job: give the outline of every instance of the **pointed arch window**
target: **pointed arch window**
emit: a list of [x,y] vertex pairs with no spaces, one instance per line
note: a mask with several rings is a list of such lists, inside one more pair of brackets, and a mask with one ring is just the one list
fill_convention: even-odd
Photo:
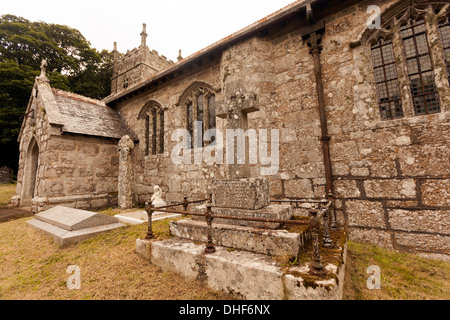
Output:
[[[214,130],[216,126],[215,97],[213,90],[208,86],[200,85],[193,88],[191,87],[183,96],[182,102],[179,104],[185,107],[186,127],[191,136],[191,143],[190,148],[201,148],[205,146],[203,139],[205,131]],[[213,133],[210,144],[215,143],[215,138]]]
[[[446,84],[438,83],[444,74],[435,74],[442,71],[450,79],[450,29],[449,16],[450,6],[440,1],[400,2],[384,11],[382,15],[382,25],[378,28],[368,28],[359,36],[358,40],[352,42],[350,47],[355,48],[362,44],[366,45],[366,50],[370,51],[381,119],[387,120],[440,113],[442,109],[440,95],[448,91]],[[443,53],[439,46],[430,45],[435,42],[434,35],[438,29],[443,46]],[[441,57],[445,58],[446,68],[434,68],[442,61]]]
[[159,103],[153,102],[148,102],[141,111],[139,115],[139,119],[144,120],[145,124],[145,156],[153,155],[164,154],[165,148],[165,119],[164,110]]

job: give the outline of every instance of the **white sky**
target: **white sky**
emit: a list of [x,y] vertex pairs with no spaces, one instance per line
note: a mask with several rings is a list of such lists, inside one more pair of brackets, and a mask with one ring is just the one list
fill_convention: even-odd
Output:
[[182,55],[186,57],[227,36],[245,27],[295,1],[293,0],[154,0],[74,0],[70,1],[62,0],[1,0],[0,15],[11,14],[25,18],[31,21],[43,21],[49,23],[66,25],[79,30],[92,46],[100,51],[104,49],[112,50],[114,41],[118,42],[118,50],[123,53],[140,45],[140,34],[142,30],[142,23],[147,23],[147,45],[175,62],[180,48]]

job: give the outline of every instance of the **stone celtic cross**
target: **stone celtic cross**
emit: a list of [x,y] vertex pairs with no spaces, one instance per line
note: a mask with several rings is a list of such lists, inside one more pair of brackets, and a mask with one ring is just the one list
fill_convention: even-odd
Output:
[[[256,94],[244,94],[241,89],[237,89],[236,93],[228,95],[225,101],[218,103],[216,110],[217,117],[227,120],[227,130],[235,130],[242,129],[244,132],[248,130],[248,114],[254,112],[259,111],[259,107],[257,104]],[[250,166],[247,160],[249,159],[248,154],[248,150],[246,147],[246,159],[245,164],[236,164],[236,161],[232,164],[227,164],[229,179],[233,179],[246,178],[250,177]],[[236,160],[237,154],[237,143],[235,138],[234,145],[234,159]]]

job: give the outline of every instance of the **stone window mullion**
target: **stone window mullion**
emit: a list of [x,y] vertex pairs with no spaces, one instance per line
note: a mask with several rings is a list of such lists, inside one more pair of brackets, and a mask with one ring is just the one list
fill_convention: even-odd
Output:
[[400,34],[400,28],[399,24],[394,26],[392,41],[396,63],[398,76],[398,81],[400,89],[402,103],[404,115],[406,117],[414,117],[414,110],[412,102],[412,97],[411,93],[410,82],[407,71],[406,63],[406,59],[403,52],[403,46]]
[[151,132],[152,140],[151,138],[152,144],[152,154],[155,155],[157,154],[157,115],[156,108],[152,108],[151,113]]
[[440,111],[450,111],[450,92],[449,77],[447,73],[447,66],[446,59],[444,51],[444,46],[439,28],[439,23],[436,14],[433,12],[429,12],[427,18],[425,20],[427,31],[427,36],[429,43],[430,50],[430,54],[434,62],[434,68],[435,80],[442,110]]
[[159,152],[160,154],[164,154],[165,148],[165,118],[164,111],[161,107],[160,109],[159,117],[159,140],[158,138],[159,146]]
[[196,149],[197,147],[197,142],[198,136],[197,138],[198,132],[197,133],[195,129],[196,129],[196,124],[198,117],[198,93],[195,93],[192,98],[192,109],[193,129],[193,134],[191,138],[192,139],[192,143],[193,149]]
[[[205,133],[210,129],[209,126],[210,121],[209,120],[209,102],[210,94],[208,91],[204,96],[204,111],[203,128],[203,132]],[[205,146],[209,145],[209,142],[205,141],[207,142],[204,142]]]
[[145,117],[145,156],[149,156],[150,152],[150,113],[147,113]]
[[209,103],[210,94],[208,91],[208,93],[204,95],[204,132],[205,132],[210,129],[209,126],[209,106],[210,108]]

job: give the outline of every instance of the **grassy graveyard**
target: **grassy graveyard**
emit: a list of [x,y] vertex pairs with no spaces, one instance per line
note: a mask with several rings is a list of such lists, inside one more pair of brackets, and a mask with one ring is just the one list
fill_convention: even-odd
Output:
[[[136,239],[145,237],[147,225],[132,226],[115,230],[66,248],[62,249],[53,244],[51,239],[25,225],[30,216],[0,223],[0,300],[22,299],[41,300],[47,299],[58,300],[144,299],[149,300],[222,300],[235,298],[224,293],[215,292],[206,288],[197,282],[184,279],[176,275],[164,272],[150,264],[134,253]],[[349,300],[371,300],[450,299],[450,263],[422,258],[415,255],[386,250],[373,246],[349,242],[349,246],[344,297]],[[370,265],[378,265],[381,270],[381,290],[368,290],[366,284],[369,275],[365,272]],[[81,290],[69,290],[67,286],[68,275],[67,268],[72,265],[79,266],[81,273]],[[170,238],[168,221],[159,221],[154,223],[154,233],[159,240]],[[7,204],[6,198],[14,193],[14,185],[0,185],[0,206]],[[120,212],[116,209],[102,210],[103,214],[113,215]]]

